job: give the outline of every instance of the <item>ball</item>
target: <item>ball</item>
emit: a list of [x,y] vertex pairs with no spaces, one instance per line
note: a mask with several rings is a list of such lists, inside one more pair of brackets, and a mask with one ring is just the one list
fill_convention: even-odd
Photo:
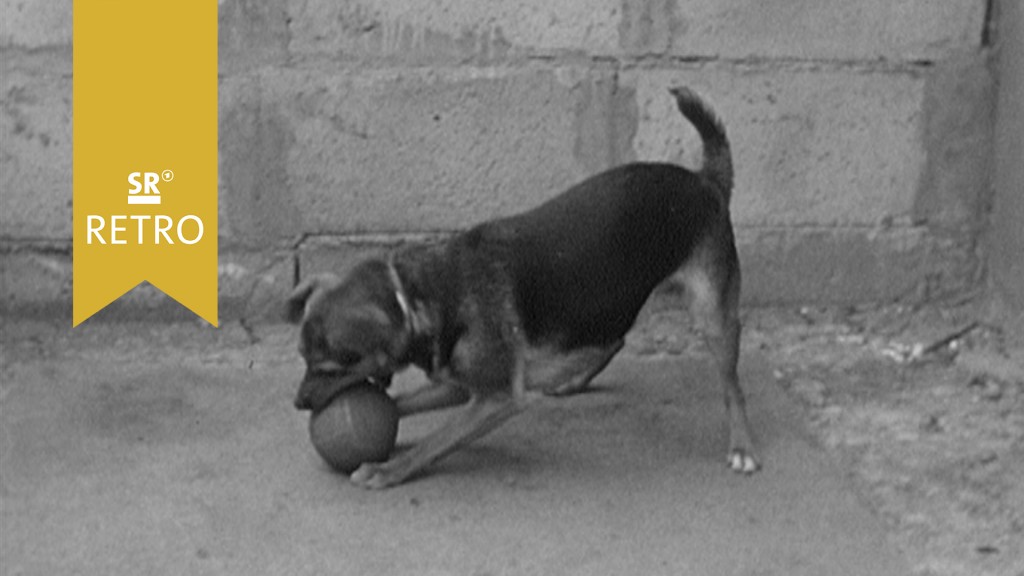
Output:
[[397,408],[392,399],[380,388],[369,383],[363,383],[347,388],[322,409],[312,414],[308,425],[312,444],[323,460],[336,470],[347,474],[352,472],[363,463],[385,461],[395,446],[399,418]]

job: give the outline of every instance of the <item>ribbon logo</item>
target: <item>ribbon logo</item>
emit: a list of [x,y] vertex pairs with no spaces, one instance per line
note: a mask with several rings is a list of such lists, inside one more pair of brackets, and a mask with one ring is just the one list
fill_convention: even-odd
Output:
[[76,326],[145,280],[215,326],[217,322],[217,4],[207,0],[132,2],[109,0],[78,0],[74,1],[73,128],[74,259],[73,322]]

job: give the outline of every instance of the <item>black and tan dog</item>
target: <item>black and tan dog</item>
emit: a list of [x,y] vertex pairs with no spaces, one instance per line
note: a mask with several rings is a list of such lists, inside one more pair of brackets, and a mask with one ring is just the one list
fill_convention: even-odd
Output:
[[731,432],[727,461],[732,470],[749,474],[760,468],[752,446],[737,370],[740,330],[737,311],[741,279],[728,208],[733,178],[730,148],[723,128],[713,112],[689,89],[672,90],[681,113],[695,126],[704,143],[704,163],[699,173],[663,163],[632,163],[594,176],[538,207],[515,216],[483,223],[442,243],[405,247],[384,258],[359,263],[343,280],[323,275],[302,282],[288,299],[288,318],[301,324],[300,351],[308,366],[295,403],[299,409],[318,410],[348,385],[368,379],[386,387],[394,373],[411,364],[425,370],[432,384],[396,399],[400,415],[466,404],[447,424],[387,462],[363,465],[350,476],[354,483],[375,489],[395,485],[455,449],[489,432],[525,407],[528,389],[563,395],[582,390],[622,348],[624,338],[653,289],[677,270],[692,298],[691,313],[702,325],[723,385]]

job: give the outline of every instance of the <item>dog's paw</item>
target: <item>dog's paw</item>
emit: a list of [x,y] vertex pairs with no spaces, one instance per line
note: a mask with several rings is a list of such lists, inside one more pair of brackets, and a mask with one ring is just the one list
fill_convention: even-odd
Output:
[[364,463],[350,475],[350,481],[355,484],[364,488],[371,489],[383,489],[398,484],[404,479],[404,475],[396,473],[395,467],[389,462],[382,463]]
[[741,449],[732,449],[727,458],[728,465],[733,472],[750,475],[758,471],[762,467],[757,459],[751,454],[745,450]]

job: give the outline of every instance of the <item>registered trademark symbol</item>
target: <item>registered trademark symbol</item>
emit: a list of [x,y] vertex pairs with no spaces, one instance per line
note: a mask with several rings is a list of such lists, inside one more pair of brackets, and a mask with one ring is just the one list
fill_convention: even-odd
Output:
[[161,174],[162,179],[166,182],[169,182],[174,179],[174,175],[173,171],[169,170],[164,170]]

